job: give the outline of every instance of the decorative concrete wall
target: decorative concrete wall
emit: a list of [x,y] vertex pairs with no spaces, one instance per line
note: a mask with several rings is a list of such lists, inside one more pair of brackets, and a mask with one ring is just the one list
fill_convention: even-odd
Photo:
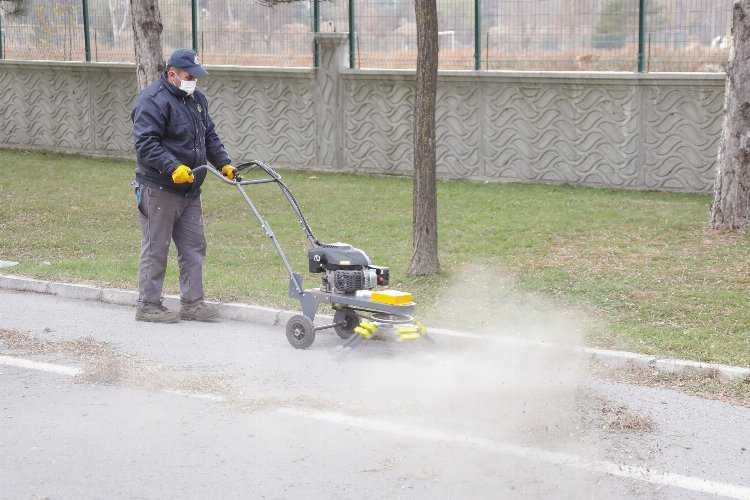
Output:
[[[437,117],[438,170],[441,177],[499,181],[548,182],[626,188],[704,192],[711,190],[722,119],[724,75],[694,74],[647,74],[448,72],[440,74]],[[291,168],[393,173],[409,173],[412,163],[414,74],[406,71],[355,71],[344,69],[344,37],[327,33],[321,40],[321,65],[319,71],[209,67],[210,77],[200,82],[221,135],[235,161],[256,157]],[[122,156],[133,156],[130,114],[136,84],[132,65],[1,61],[0,72],[0,147],[19,147]]]
[[[0,63],[0,84],[6,91],[0,93],[0,146],[44,148],[53,150],[121,156],[134,156],[130,114],[137,86],[132,65],[64,63],[4,62]],[[201,88],[209,97],[209,108],[217,124],[220,134],[235,159],[248,155],[296,166],[309,167],[316,164],[316,114],[313,104],[314,73],[310,71],[282,70],[244,70],[211,68],[211,77],[200,83]]]
[[[712,186],[722,120],[724,79],[710,75],[611,75],[575,74],[539,75],[455,73],[442,75],[438,93],[437,130],[438,170],[445,177],[504,181],[561,182],[595,186],[684,191],[709,191]],[[414,91],[411,75],[380,72],[347,72],[342,77],[344,81],[344,164],[358,170],[409,172],[412,160],[412,107]]]

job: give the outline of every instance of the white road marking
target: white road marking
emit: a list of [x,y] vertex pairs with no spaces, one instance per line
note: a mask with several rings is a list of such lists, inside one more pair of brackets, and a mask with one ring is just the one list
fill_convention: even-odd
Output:
[[71,376],[75,376],[81,373],[80,368],[33,361],[5,355],[0,355],[0,364],[13,367],[29,369],[64,375]]
[[[284,414],[358,428],[383,432],[428,441],[435,441],[476,448],[499,454],[512,456],[599,473],[697,492],[743,500],[750,500],[750,487],[714,481],[667,472],[661,472],[644,467],[590,459],[577,455],[505,443],[479,437],[423,427],[417,427],[400,423],[353,416],[342,413],[322,411],[300,407],[284,407],[276,410]],[[80,368],[33,361],[0,354],[0,364],[21,368],[73,376],[81,373]],[[219,402],[227,400],[224,396],[207,393],[195,393],[173,390],[168,390],[163,392],[204,400]]]
[[293,407],[285,407],[277,410],[285,414],[352,427],[382,432],[429,441],[437,441],[482,449],[494,453],[513,456],[563,466],[666,486],[676,487],[687,490],[738,499],[750,500],[750,487],[712,481],[700,478],[665,472],[660,472],[643,467],[591,459],[571,454],[509,444],[464,434],[457,434],[435,429],[407,425],[398,423],[353,416],[345,414]]
[[198,399],[213,401],[218,402],[222,402],[226,401],[226,397],[220,395],[207,393],[195,393],[186,391],[174,390],[165,390],[161,392],[163,392],[183,396]]

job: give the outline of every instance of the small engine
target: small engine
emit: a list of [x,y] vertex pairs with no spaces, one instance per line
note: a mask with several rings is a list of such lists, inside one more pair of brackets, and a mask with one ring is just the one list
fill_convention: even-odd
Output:
[[344,270],[326,271],[326,278],[328,282],[333,284],[333,288],[340,293],[348,294],[354,293],[358,290],[368,290],[377,287],[377,275],[375,270],[371,269],[364,269],[362,270]]
[[309,261],[309,272],[314,273],[325,273],[322,279],[322,289],[327,292],[333,292],[341,294],[353,294],[360,290],[371,290],[378,286],[386,286],[389,282],[389,269],[384,267],[371,265],[369,257],[361,250],[344,243],[336,243],[328,245],[320,245],[310,249],[308,253]]

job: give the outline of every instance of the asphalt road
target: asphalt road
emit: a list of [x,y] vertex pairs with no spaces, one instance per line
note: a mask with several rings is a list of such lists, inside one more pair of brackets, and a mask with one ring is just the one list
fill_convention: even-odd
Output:
[[0,291],[0,499],[62,498],[605,498],[750,498],[750,409],[661,389],[609,383],[590,377],[585,359],[551,349],[514,348],[507,343],[436,336],[436,342],[399,343],[389,339],[371,341],[346,351],[335,334],[322,334],[309,351],[294,350],[287,344],[282,328],[242,323],[153,325],[134,322],[132,308],[46,296]]

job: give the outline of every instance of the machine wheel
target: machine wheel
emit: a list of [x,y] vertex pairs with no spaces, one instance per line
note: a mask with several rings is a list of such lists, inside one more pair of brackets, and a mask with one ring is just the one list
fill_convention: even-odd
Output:
[[343,308],[336,311],[333,319],[334,323],[346,323],[342,326],[335,326],[334,328],[338,336],[343,339],[349,339],[354,333],[354,329],[360,324],[360,316],[353,310],[349,308]]
[[295,315],[288,320],[286,327],[286,336],[289,342],[294,348],[301,349],[305,349],[312,345],[315,339],[315,331],[313,322],[308,318],[302,315]]

